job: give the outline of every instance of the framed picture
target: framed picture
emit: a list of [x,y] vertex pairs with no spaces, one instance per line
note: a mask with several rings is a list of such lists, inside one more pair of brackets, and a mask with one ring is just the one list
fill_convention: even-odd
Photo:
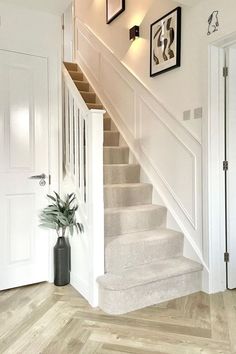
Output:
[[181,62],[181,9],[182,8],[178,7],[158,20],[151,25],[150,36],[151,43],[150,44],[150,76],[153,77],[160,74],[168,71],[180,66]]
[[106,0],[106,23],[109,24],[125,10],[125,0]]

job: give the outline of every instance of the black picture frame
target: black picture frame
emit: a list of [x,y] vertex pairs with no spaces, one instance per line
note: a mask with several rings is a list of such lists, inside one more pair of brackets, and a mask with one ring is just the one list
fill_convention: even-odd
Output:
[[111,6],[111,3],[116,0],[106,0],[106,23],[109,24],[118,17],[121,13],[125,11],[125,0],[120,0],[120,8],[113,14],[114,15],[109,17],[109,6]]
[[[177,7],[150,25],[150,77],[154,77],[161,74],[169,71],[181,66],[181,7]],[[163,40],[163,35],[161,38],[160,31],[164,29],[165,34],[167,31],[168,36]],[[161,56],[156,55],[159,51],[161,54]],[[172,21],[174,25],[174,29],[172,26]],[[155,49],[154,46],[155,41],[156,42]],[[164,50],[160,49],[164,46]],[[168,42],[165,41],[169,41],[169,47],[168,46]],[[165,27],[168,26],[169,28]]]

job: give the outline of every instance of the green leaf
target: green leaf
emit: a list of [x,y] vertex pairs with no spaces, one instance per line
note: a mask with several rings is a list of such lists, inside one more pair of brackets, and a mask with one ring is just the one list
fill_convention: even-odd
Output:
[[74,193],[68,194],[63,198],[65,199],[60,198],[58,193],[54,192],[54,195],[47,195],[48,197],[54,203],[51,203],[45,208],[40,212],[39,217],[41,223],[40,226],[42,227],[56,229],[58,233],[61,230],[66,231],[68,229],[72,236],[75,228],[77,232],[83,229],[77,225],[76,216],[76,211],[78,210],[78,206],[76,203],[76,197]]
[[47,194],[47,197],[55,202],[56,202],[56,199],[52,196]]

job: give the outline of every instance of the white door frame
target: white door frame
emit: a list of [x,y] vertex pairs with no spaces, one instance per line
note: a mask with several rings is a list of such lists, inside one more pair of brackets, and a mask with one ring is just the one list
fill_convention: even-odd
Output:
[[209,233],[209,256],[210,272],[209,287],[210,293],[214,293],[226,290],[226,266],[224,261],[225,239],[225,195],[224,190],[225,186],[223,166],[224,156],[224,85],[223,68],[225,64],[225,60],[224,49],[234,43],[236,43],[236,32],[214,43],[209,46],[209,66],[208,81],[209,85],[208,90],[208,120],[206,128],[208,132],[208,144],[207,148],[208,154],[208,166],[204,166],[207,174],[208,186],[208,198],[203,199],[208,202],[208,224],[207,228]]
[[[49,76],[48,80],[49,84],[48,91],[49,89],[48,97],[49,95],[49,155],[49,168],[51,177],[50,194],[54,191],[61,193],[61,180],[63,171],[62,170],[62,158],[61,151],[62,141],[61,137],[62,115],[62,77],[61,73],[62,67],[62,57],[60,52],[60,55],[57,62],[57,67],[55,68],[53,61],[48,58],[48,68]],[[55,243],[56,245],[57,236],[55,231],[51,229],[50,233],[49,268],[49,277],[48,281],[53,283],[54,279],[54,257],[53,250]]]

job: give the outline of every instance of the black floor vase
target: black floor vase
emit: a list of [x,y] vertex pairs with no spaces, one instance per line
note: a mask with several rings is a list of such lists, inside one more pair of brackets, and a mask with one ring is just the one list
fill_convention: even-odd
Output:
[[58,237],[57,243],[56,244],[54,248],[54,284],[57,286],[62,286],[66,285],[70,283],[70,247],[69,242],[64,238],[66,237]]

